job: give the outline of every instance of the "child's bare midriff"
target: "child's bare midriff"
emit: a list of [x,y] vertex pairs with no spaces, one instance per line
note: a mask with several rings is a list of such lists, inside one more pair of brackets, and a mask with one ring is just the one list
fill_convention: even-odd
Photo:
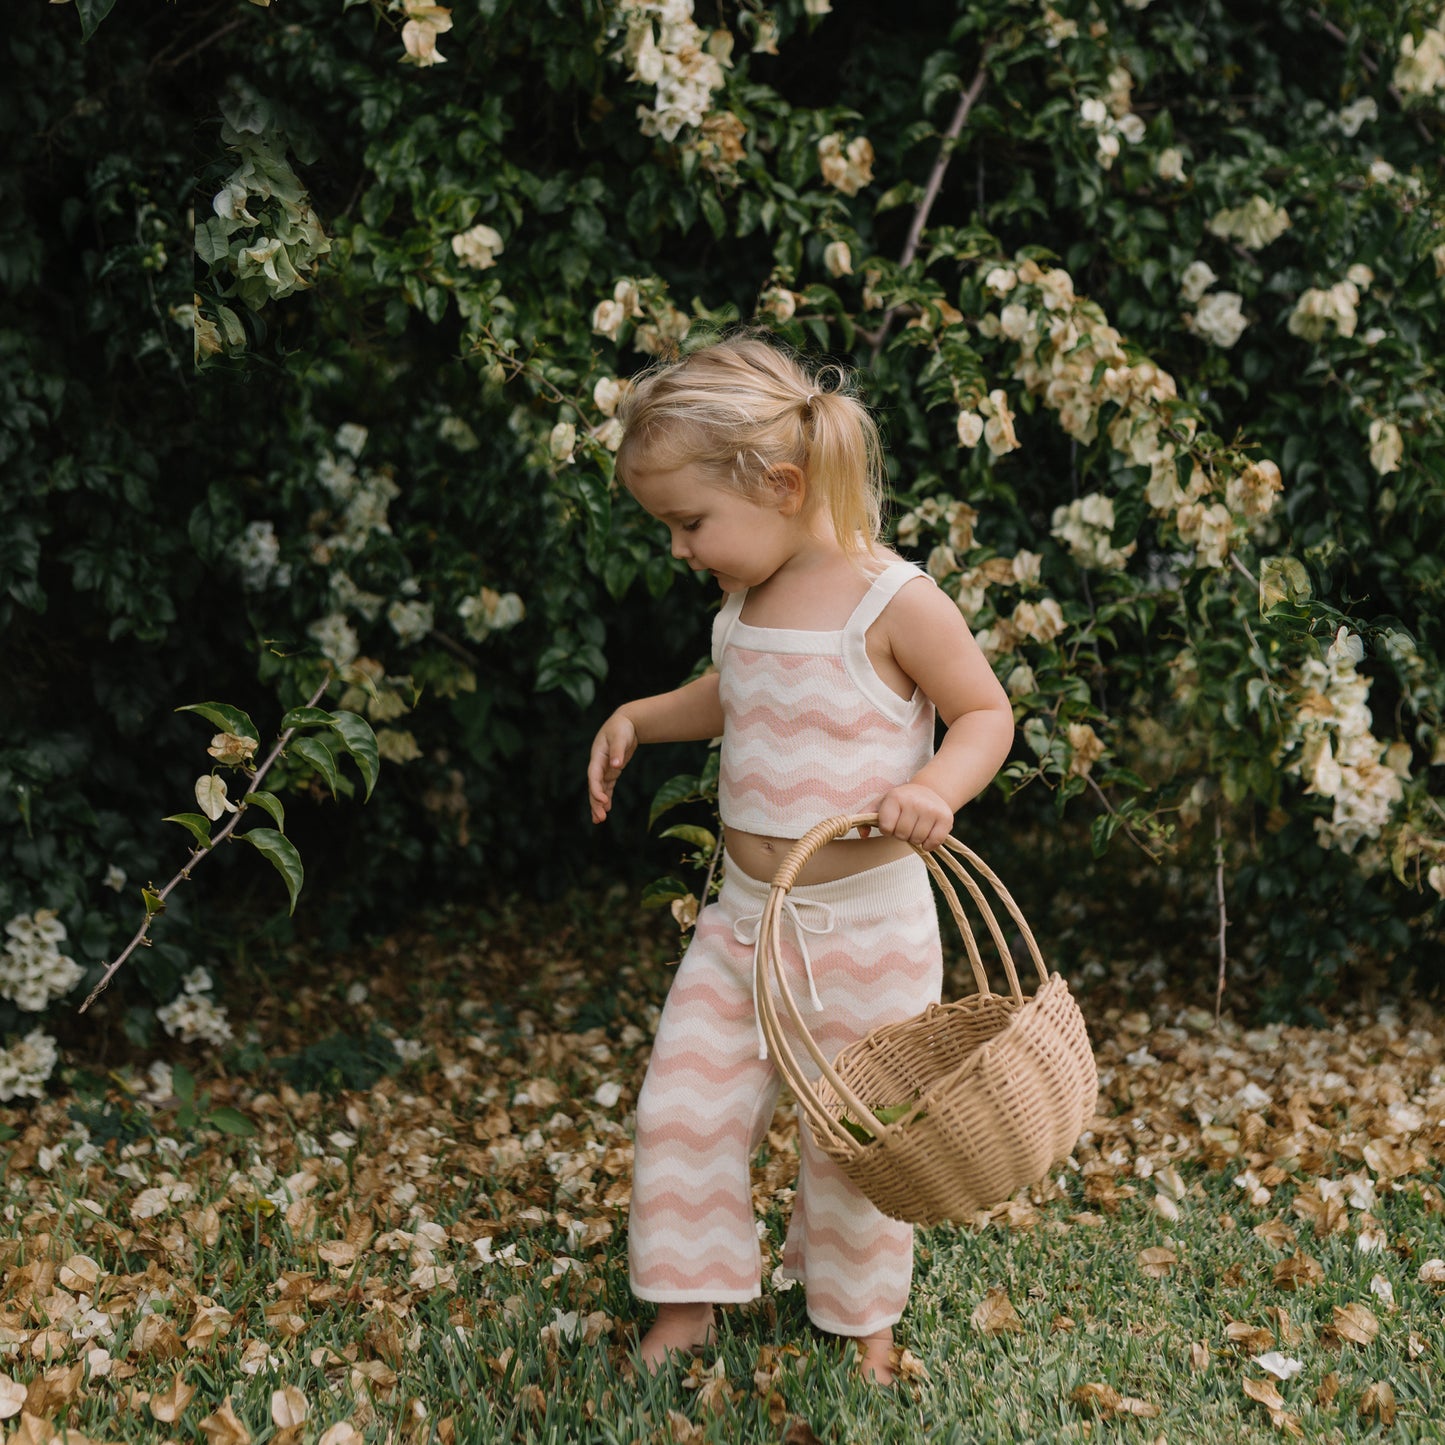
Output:
[[[828,882],[853,875],[891,862],[912,852],[909,844],[897,838],[877,835],[868,838],[838,840],[824,847],[806,863],[795,881],[804,885]],[[728,829],[724,838],[728,858],[746,874],[761,881],[771,882],[779,866],[794,845],[795,840],[765,836]]]

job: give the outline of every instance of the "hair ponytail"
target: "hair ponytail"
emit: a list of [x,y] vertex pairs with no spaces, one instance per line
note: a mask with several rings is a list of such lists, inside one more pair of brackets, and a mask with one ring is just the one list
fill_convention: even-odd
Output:
[[807,479],[807,510],[825,509],[840,545],[849,553],[870,552],[881,537],[885,475],[881,443],[874,419],[855,394],[849,371],[835,363],[813,370],[797,353],[757,334],[743,334],[699,348],[677,361],[654,366],[637,378],[617,410],[625,431],[615,462],[618,477],[688,465],[700,467],[710,478],[760,502],[772,496],[769,474],[779,464],[797,465]]

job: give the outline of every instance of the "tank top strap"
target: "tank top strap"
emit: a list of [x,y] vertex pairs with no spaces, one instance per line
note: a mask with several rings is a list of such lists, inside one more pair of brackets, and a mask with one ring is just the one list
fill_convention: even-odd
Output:
[[734,625],[738,619],[747,594],[746,590],[729,594],[716,614],[713,622],[711,655],[714,667],[721,667],[723,652]]
[[859,639],[878,618],[891,600],[904,585],[918,577],[932,579],[927,572],[910,562],[901,560],[885,567],[877,576],[849,618],[845,627],[845,636]]

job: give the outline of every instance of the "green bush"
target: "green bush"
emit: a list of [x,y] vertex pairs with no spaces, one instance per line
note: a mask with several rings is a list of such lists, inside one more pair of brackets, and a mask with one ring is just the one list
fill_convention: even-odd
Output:
[[[54,910],[87,982],[134,923],[101,885],[161,880],[179,861],[155,820],[184,805],[203,739],[174,706],[221,695],[264,716],[301,702],[327,660],[339,679],[325,704],[366,714],[392,767],[364,819],[291,771],[298,836],[336,927],[494,882],[541,887],[602,857],[581,806],[584,741],[611,702],[685,677],[704,648],[709,593],[673,567],[650,521],[611,485],[617,385],[651,357],[737,321],[756,321],[809,351],[859,362],[890,441],[899,537],[959,600],[1016,699],[1022,742],[1005,778],[1011,817],[1079,819],[1095,842],[1209,854],[1218,816],[1235,896],[1293,920],[1266,964],[1288,990],[1319,988],[1359,950],[1403,958],[1439,937],[1445,854],[1440,804],[1442,399],[1444,34],[1437,7],[1355,2],[1257,12],[1160,0],[866,4],[510,3],[506,0],[298,0],[119,10],[45,7],[10,37],[0,251],[0,619],[10,682],[0,706],[0,917]],[[218,946],[191,907],[135,972],[135,1026]],[[639,838],[648,788],[636,785],[612,837]],[[0,1024],[12,1042],[37,1022],[10,1002]],[[249,867],[207,888],[269,890]],[[652,782],[701,761],[685,752],[656,760]]]

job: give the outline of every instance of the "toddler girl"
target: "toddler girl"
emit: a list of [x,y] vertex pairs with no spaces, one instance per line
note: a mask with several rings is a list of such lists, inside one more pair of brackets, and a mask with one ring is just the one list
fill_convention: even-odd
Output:
[[[920,570],[880,545],[883,468],[877,430],[837,367],[812,374],[794,354],[752,336],[715,343],[645,375],[624,399],[617,474],[640,505],[668,527],[673,555],[710,574],[725,596],[712,632],[714,670],[676,690],[622,705],[596,734],[587,771],[593,822],[607,818],[617,778],[640,743],[721,738],[719,809],[725,830],[725,865],[719,898],[703,910],[666,1002],[637,1110],[629,1247],[632,1292],[660,1308],[639,1349],[645,1368],[711,1340],[714,1304],[757,1298],[762,1268],[750,1192],[750,1160],[771,1119],[779,1085],[756,1022],[752,958],[771,877],[794,840],[827,817],[876,810],[878,828],[828,844],[803,869],[785,907],[785,966],[817,1012],[811,1031],[827,1056],[879,1026],[913,1016],[940,997],[941,955],[932,883],[912,846],[933,850],[951,833],[955,811],[985,788],[1009,753],[1014,729],[1010,703],[953,602]],[[892,1329],[910,1292],[913,1228],[880,1214],[803,1130],[799,1179],[783,1257],[783,1273],[804,1283],[809,1316],[820,1329],[856,1339],[864,1372],[881,1383],[891,1380]],[[935,753],[935,712],[947,729]]]

